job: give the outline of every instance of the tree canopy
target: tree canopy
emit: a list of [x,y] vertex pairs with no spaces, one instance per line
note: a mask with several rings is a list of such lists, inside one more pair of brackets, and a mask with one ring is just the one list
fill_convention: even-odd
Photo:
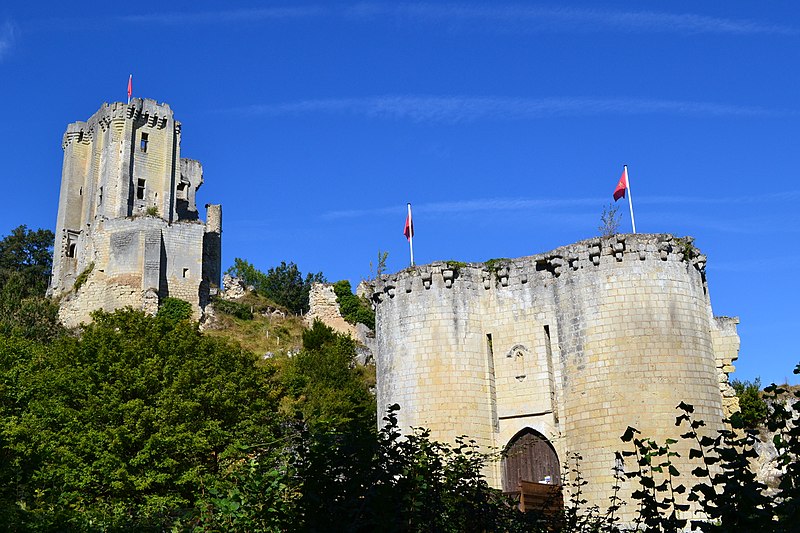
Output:
[[54,237],[52,231],[41,229],[32,231],[23,225],[14,229],[11,234],[0,240],[0,333],[10,334],[35,339],[49,339],[61,334],[63,330],[57,322],[57,306],[45,296],[52,267],[52,249]]
[[256,292],[287,308],[291,313],[300,314],[307,312],[309,308],[309,293],[314,282],[324,282],[325,278],[321,272],[314,274],[309,273],[304,277],[295,263],[282,261],[280,265],[270,268],[265,274],[248,262],[240,258],[235,258],[233,266],[228,269],[228,273],[243,280],[246,285],[253,286]]
[[223,460],[240,456],[244,448],[270,440],[278,430],[277,389],[272,385],[270,369],[255,366],[254,356],[221,340],[203,336],[189,320],[176,321],[169,317],[151,317],[129,309],[110,314],[98,312],[80,338],[67,338],[45,346],[4,339],[1,347],[3,386],[0,404],[5,407],[0,428],[7,468],[3,485],[16,494],[17,508],[11,522],[48,529],[83,529],[99,523],[112,528],[159,529],[192,511],[204,486],[218,474]]

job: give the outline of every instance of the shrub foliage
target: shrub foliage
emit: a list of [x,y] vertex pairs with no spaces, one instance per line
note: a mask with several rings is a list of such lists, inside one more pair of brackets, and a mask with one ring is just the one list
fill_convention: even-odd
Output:
[[337,297],[337,301],[341,314],[346,321],[352,324],[361,323],[366,325],[373,330],[375,329],[375,314],[369,302],[363,298],[357,296],[352,293],[351,285],[348,280],[342,280],[337,282],[332,286]]

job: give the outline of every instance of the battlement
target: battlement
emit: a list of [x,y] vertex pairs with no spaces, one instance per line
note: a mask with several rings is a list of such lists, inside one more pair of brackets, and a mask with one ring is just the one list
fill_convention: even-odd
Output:
[[411,267],[396,273],[382,276],[374,284],[373,300],[379,305],[386,297],[393,298],[399,289],[409,294],[416,290],[428,290],[434,285],[450,288],[459,283],[481,286],[486,290],[518,284],[542,283],[572,272],[595,268],[608,263],[624,263],[650,261],[682,262],[697,270],[705,281],[706,257],[694,246],[692,237],[679,238],[669,234],[618,234],[610,237],[596,237],[558,248],[545,253],[513,259],[495,259],[482,263],[464,263],[453,261],[437,261],[426,265]]
[[175,121],[170,106],[166,103],[160,103],[152,99],[133,98],[130,103],[119,102],[105,103],[86,121],[77,121],[68,125],[62,141],[62,148],[66,149],[72,143],[90,144],[95,134],[95,130],[99,127],[101,131],[107,131],[113,122],[131,119],[148,127],[158,129],[165,129],[168,123],[173,123],[176,135],[180,133],[180,123]]

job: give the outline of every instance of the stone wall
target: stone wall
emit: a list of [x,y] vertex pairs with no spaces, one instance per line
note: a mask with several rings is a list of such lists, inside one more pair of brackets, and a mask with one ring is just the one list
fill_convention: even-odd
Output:
[[[536,256],[478,264],[434,263],[382,277],[375,285],[377,352],[378,406],[381,411],[394,402],[400,404],[400,427],[430,427],[434,439],[449,441],[465,433],[487,449],[503,449],[515,435],[529,427],[549,439],[563,463],[569,453],[579,453],[584,457],[581,470],[590,483],[584,488],[589,503],[607,507],[616,451],[624,447],[619,438],[629,425],[660,441],[675,436],[675,408],[681,400],[694,404],[696,417],[704,419],[709,434],[722,428],[722,396],[717,362],[730,359],[736,342],[735,321],[714,321],[706,288],[705,258],[688,240],[666,235],[622,235],[588,240]],[[502,475],[499,462],[485,473],[492,484],[500,487]]]

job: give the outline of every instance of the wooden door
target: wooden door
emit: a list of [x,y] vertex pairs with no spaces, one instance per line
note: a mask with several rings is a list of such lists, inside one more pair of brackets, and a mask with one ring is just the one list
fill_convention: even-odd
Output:
[[519,491],[519,481],[534,482],[543,482],[549,475],[551,484],[560,485],[561,466],[554,448],[546,438],[530,428],[526,428],[516,435],[509,443],[502,459],[503,473],[503,491],[508,492]]

